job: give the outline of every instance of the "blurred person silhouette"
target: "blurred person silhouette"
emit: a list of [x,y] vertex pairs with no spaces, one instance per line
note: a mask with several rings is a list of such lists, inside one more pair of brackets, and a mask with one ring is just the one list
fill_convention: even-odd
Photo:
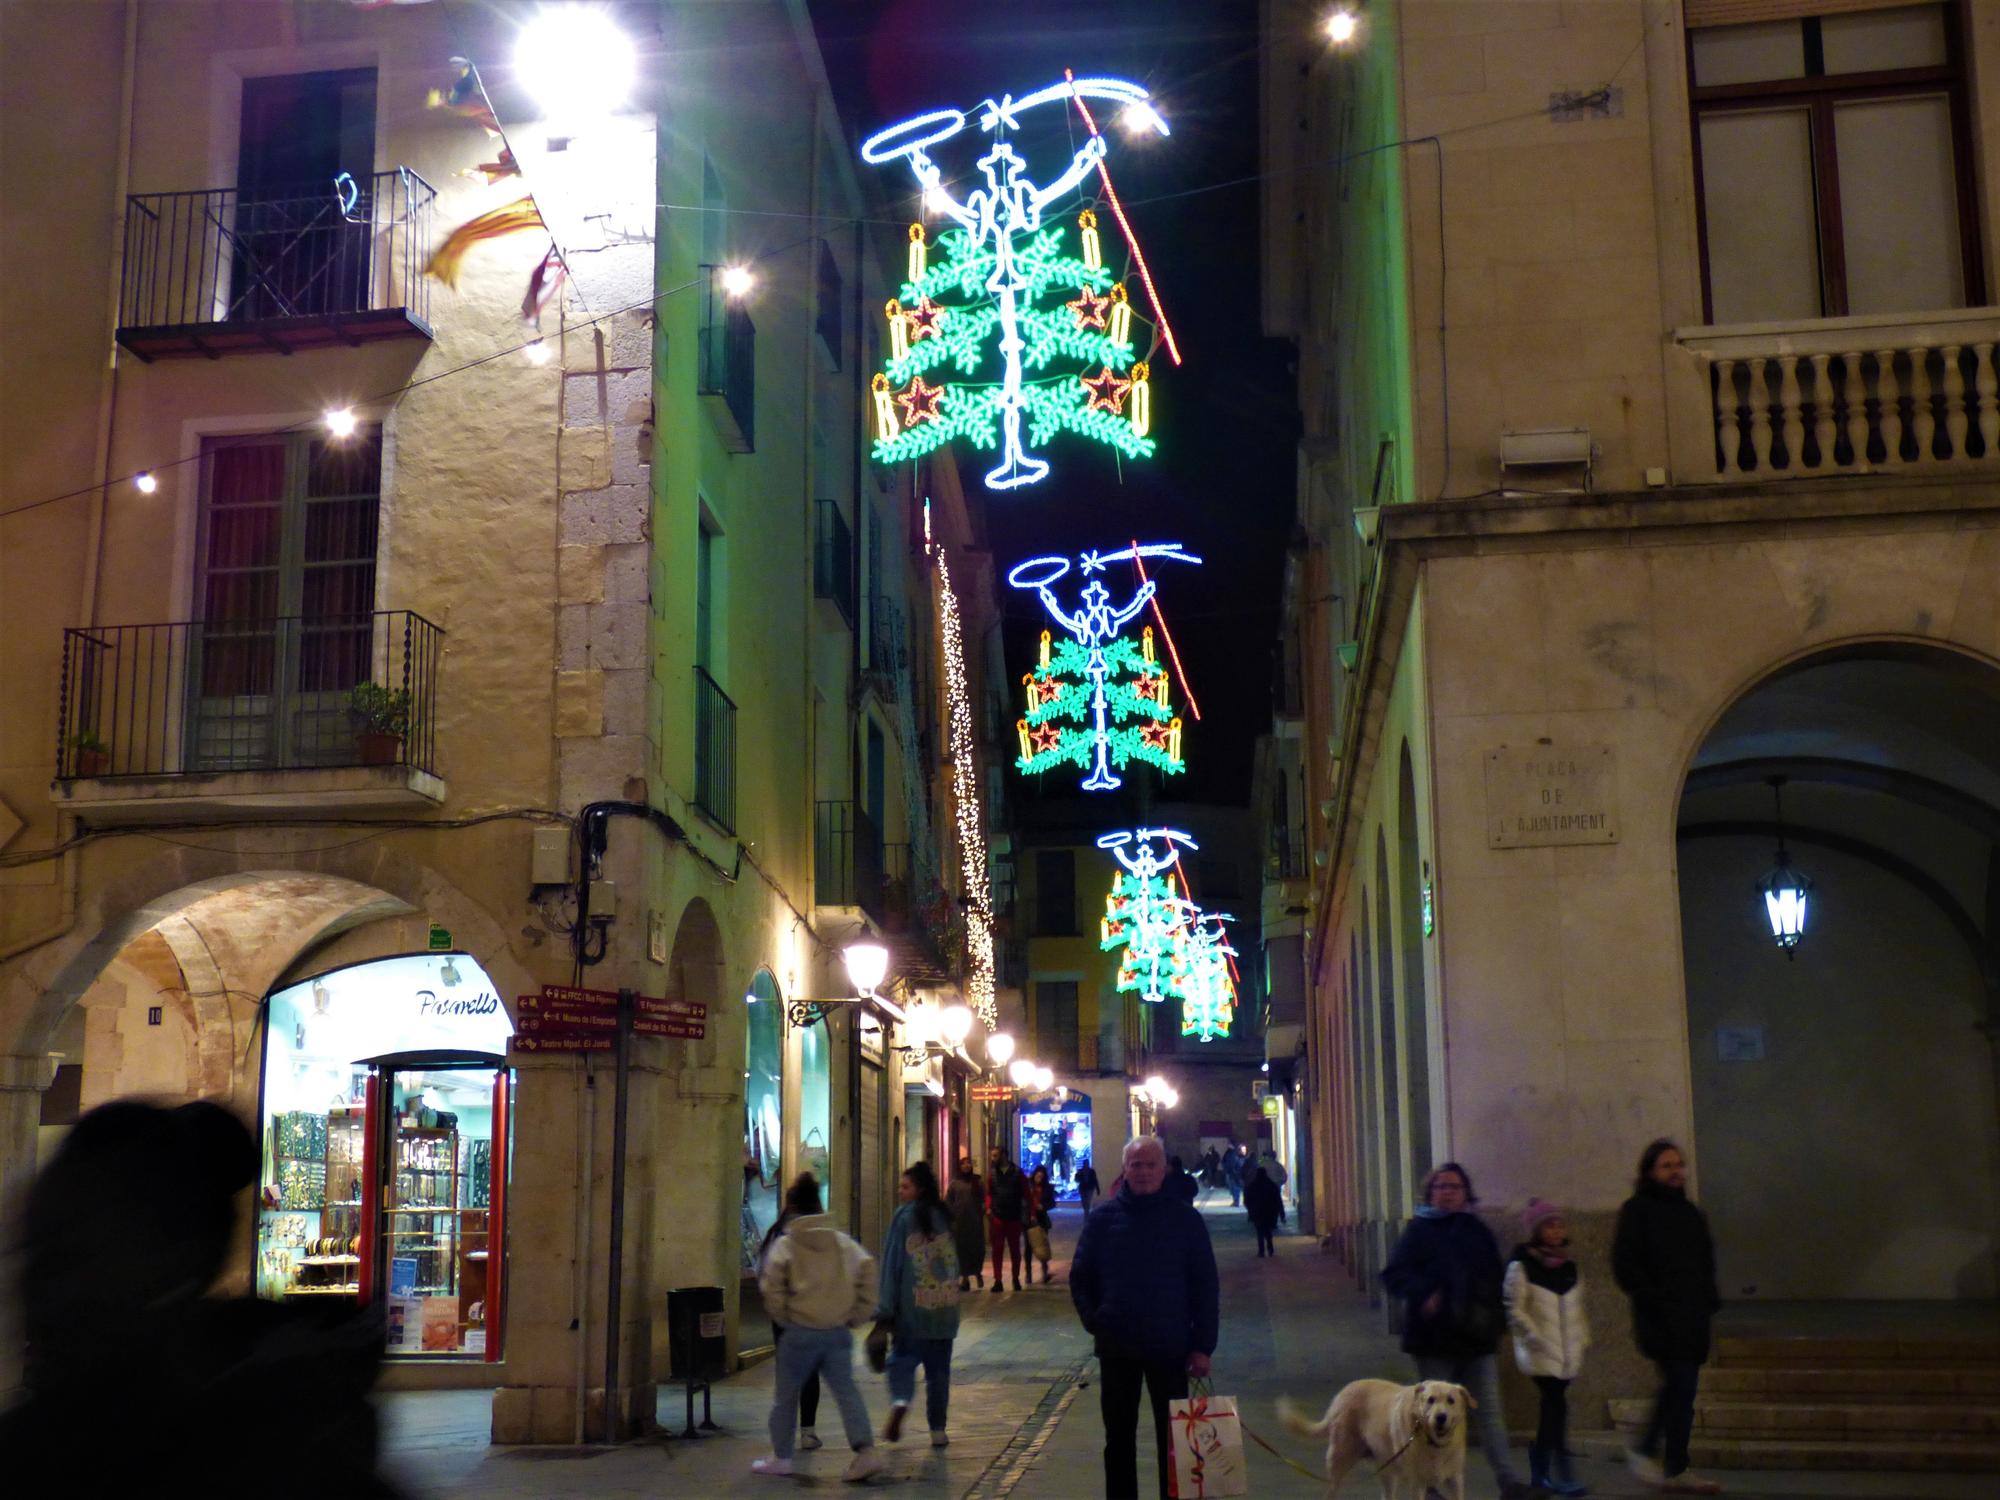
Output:
[[378,1431],[370,1395],[385,1347],[381,1319],[352,1311],[211,1295],[239,1226],[236,1198],[259,1174],[259,1151],[250,1131],[230,1111],[208,1102],[173,1107],[119,1100],[81,1117],[25,1195],[14,1248],[25,1351],[24,1398],[0,1415],[0,1471],[20,1494],[200,1493],[220,1497],[269,1495],[275,1473],[310,1473],[316,1485],[344,1495],[391,1497],[399,1493],[376,1473]]

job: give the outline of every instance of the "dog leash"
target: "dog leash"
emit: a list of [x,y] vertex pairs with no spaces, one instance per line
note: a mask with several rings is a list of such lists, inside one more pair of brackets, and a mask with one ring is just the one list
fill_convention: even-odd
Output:
[[[1303,1476],[1321,1483],[1328,1483],[1327,1476],[1306,1468],[1283,1453],[1242,1421],[1239,1413],[1238,1422],[1240,1430],[1255,1443],[1287,1466]],[[1400,1459],[1416,1441],[1420,1433],[1413,1433],[1401,1448],[1387,1460],[1376,1466],[1376,1474],[1380,1474]]]

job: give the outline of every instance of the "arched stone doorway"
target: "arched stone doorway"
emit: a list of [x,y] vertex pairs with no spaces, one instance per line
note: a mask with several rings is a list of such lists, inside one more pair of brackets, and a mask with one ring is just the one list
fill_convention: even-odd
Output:
[[[1716,1228],[1723,1296],[1732,1300],[1994,1298],[2000,1212],[2000,1093],[1996,1092],[1995,1020],[2000,1020],[2000,857],[2000,670],[1981,659],[1935,646],[1876,641],[1799,658],[1758,681],[1721,714],[1696,755],[1679,800],[1677,845],[1696,1163],[1702,1197]],[[1775,863],[1781,795],[1783,837],[1794,862],[1812,881],[1805,937],[1789,956],[1774,941],[1758,884]]]

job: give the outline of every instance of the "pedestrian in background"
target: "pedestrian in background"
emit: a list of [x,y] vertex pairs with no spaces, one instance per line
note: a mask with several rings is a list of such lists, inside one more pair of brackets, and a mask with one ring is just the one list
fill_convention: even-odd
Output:
[[921,1364],[926,1382],[926,1412],[932,1448],[946,1447],[952,1350],[960,1322],[959,1299],[961,1284],[951,1217],[939,1197],[937,1181],[928,1163],[913,1163],[899,1181],[899,1208],[886,1235],[882,1257],[876,1320],[894,1326],[887,1368],[891,1407],[883,1437],[888,1443],[898,1442],[907,1410],[914,1398],[916,1371]]
[[1240,1190],[1249,1219],[1257,1235],[1258,1257],[1275,1256],[1274,1234],[1276,1226],[1285,1217],[1282,1196],[1276,1184],[1271,1181],[1265,1169],[1261,1166],[1253,1169],[1250,1182]]
[[[774,1243],[800,1215],[820,1212],[820,1199],[816,1178],[803,1173],[801,1179],[788,1190],[779,1216],[763,1239],[756,1268],[760,1279]],[[816,1432],[816,1418],[822,1391],[818,1373],[808,1375],[800,1387],[796,1448],[808,1451],[819,1449],[823,1444]],[[786,1327],[773,1318],[773,1346],[781,1349]],[[803,1188],[806,1183],[812,1184],[810,1193]]]
[[986,1246],[986,1218],[983,1183],[974,1169],[973,1158],[968,1155],[960,1157],[956,1174],[947,1196],[947,1202],[952,1218],[954,1240],[960,1273],[960,1291],[969,1291],[973,1279],[983,1288],[983,1265]]
[[1230,1193],[1232,1206],[1241,1206],[1245,1179],[1244,1160],[1237,1143],[1231,1142],[1222,1159],[1222,1168],[1224,1181]]
[[1099,1359],[1101,1408],[1105,1429],[1104,1463],[1106,1500],[1137,1500],[1136,1426],[1142,1384],[1151,1402],[1162,1497],[1170,1474],[1168,1403],[1187,1394],[1188,1377],[1207,1378],[1218,1336],[1220,1283],[1204,1218],[1179,1194],[1168,1191],[1168,1162],[1159,1139],[1141,1135],[1124,1147],[1122,1183],[1113,1196],[1088,1217],[1072,1260],[1072,1299]]
[[1052,1217],[1051,1212],[1055,1202],[1055,1190],[1046,1167],[1037,1166],[1031,1176],[1026,1211],[1026,1238],[1030,1256],[1029,1279],[1032,1284],[1034,1262],[1039,1261],[1045,1286],[1052,1278],[1050,1270]]
[[868,1320],[877,1306],[878,1290],[874,1260],[865,1249],[837,1228],[821,1208],[817,1181],[808,1172],[797,1179],[786,1198],[799,1209],[784,1233],[773,1242],[758,1280],[772,1321],[786,1325],[786,1335],[776,1354],[776,1387],[769,1425],[774,1456],[754,1460],[751,1469],[761,1475],[787,1477],[795,1473],[792,1462],[798,1401],[806,1379],[817,1373],[832,1391],[854,1456],[842,1478],[857,1483],[883,1470],[867,1409],[853,1375],[853,1328]]
[[1476,1202],[1467,1173],[1456,1162],[1435,1167],[1424,1183],[1424,1201],[1406,1227],[1381,1275],[1384,1286],[1405,1305],[1403,1349],[1414,1357],[1421,1379],[1445,1381],[1467,1387],[1477,1404],[1471,1414],[1480,1444],[1505,1500],[1544,1492],[1529,1490],[1513,1467],[1502,1407],[1495,1355],[1505,1326],[1502,1261],[1496,1239],[1471,1209]]
[[1199,1191],[1198,1184],[1194,1176],[1186,1171],[1179,1156],[1169,1158],[1168,1167],[1167,1190],[1191,1205],[1196,1201]]
[[991,1251],[995,1272],[995,1282],[992,1291],[997,1294],[1003,1291],[1003,1249],[1010,1253],[1014,1290],[1020,1290],[1023,1234],[1027,1191],[1025,1176],[996,1146],[990,1151],[987,1197]]
[[1641,1156],[1634,1194],[1620,1207],[1613,1247],[1613,1275],[1631,1303],[1636,1340],[1642,1353],[1658,1365],[1661,1384],[1646,1432],[1627,1460],[1633,1475],[1649,1488],[1713,1495],[1721,1486],[1689,1472],[1689,1448],[1700,1369],[1710,1353],[1712,1319],[1720,1307],[1713,1241],[1704,1214],[1686,1195],[1687,1170],[1684,1154],[1670,1139],[1652,1141]]
[[1517,1366],[1536,1386],[1540,1395],[1539,1420],[1530,1452],[1531,1483],[1561,1496],[1581,1496],[1588,1492],[1574,1477],[1567,1449],[1567,1388],[1579,1376],[1590,1337],[1579,1267],[1569,1253],[1569,1232],[1561,1209],[1539,1198],[1531,1198],[1524,1213],[1525,1241],[1513,1250],[1504,1275],[1503,1295]]
[[1086,1157],[1078,1168],[1075,1180],[1083,1215],[1087,1219],[1101,1190],[1099,1177]]

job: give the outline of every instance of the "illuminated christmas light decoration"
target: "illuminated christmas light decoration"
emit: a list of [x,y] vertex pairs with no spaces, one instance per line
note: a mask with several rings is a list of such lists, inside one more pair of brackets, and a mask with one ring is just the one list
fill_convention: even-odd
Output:
[[[1067,556],[1033,558],[1017,565],[1007,575],[1011,587],[1036,590],[1047,612],[1067,634],[1059,645],[1044,631],[1035,669],[1023,677],[1027,712],[1017,723],[1020,752],[1017,769],[1036,774],[1069,763],[1088,772],[1081,788],[1094,791],[1117,788],[1123,781],[1115,772],[1138,760],[1171,775],[1183,771],[1182,722],[1173,710],[1171,678],[1155,653],[1153,627],[1144,627],[1136,642],[1122,633],[1156,596],[1158,584],[1145,578],[1130,600],[1114,606],[1108,587],[1095,577],[1082,588],[1079,608],[1066,611],[1052,588],[1072,567]],[[1137,544],[1110,554],[1087,552],[1078,561],[1085,577],[1104,571],[1111,563],[1150,556],[1200,564],[1176,542],[1142,545]]]
[[[1149,405],[1144,432],[1123,411],[1138,350],[1133,344],[1129,300],[1105,265],[1096,215],[1087,209],[1078,217],[1080,251],[1066,255],[1062,227],[1044,225],[1044,211],[1076,190],[1109,149],[1095,128],[1062,172],[1045,186],[1035,183],[1005,133],[1019,129],[1022,112],[1050,102],[1091,97],[1116,100],[1162,136],[1169,130],[1142,87],[1117,79],[1074,79],[1023,96],[984,101],[976,123],[995,142],[977,164],[985,182],[960,201],[951,193],[929,151],[969,128],[968,116],[955,109],[934,110],[879,132],[862,144],[861,155],[870,165],[905,162],[921,187],[926,208],[954,222],[936,241],[944,257],[933,265],[923,224],[910,225],[909,276],[890,315],[892,352],[881,376],[890,388],[918,394],[924,377],[948,370],[958,377],[941,388],[937,410],[921,422],[887,423],[878,399],[874,457],[884,463],[908,462],[957,439],[1001,455],[984,482],[997,491],[1034,483],[1048,474],[1048,463],[1031,455],[1062,432],[1092,438],[1133,459],[1152,455]],[[919,314],[935,319],[926,338],[913,326],[899,343],[896,325]]]
[[1182,848],[1199,848],[1191,836],[1174,829],[1144,828],[1101,835],[1096,844],[1111,853],[1123,868],[1114,878],[1100,926],[1100,949],[1107,952],[1124,947],[1115,987],[1122,992],[1135,991],[1152,1004],[1183,996],[1190,971],[1190,937],[1198,911],[1182,894],[1177,872]]
[[947,694],[950,779],[965,904],[965,999],[988,1029],[998,1028],[992,924],[993,914],[987,850],[973,749],[975,740],[960,614],[943,546],[932,541],[928,500],[925,506],[925,544],[935,561],[939,625]]
[[1237,991],[1230,965],[1235,953],[1222,924],[1232,919],[1224,913],[1202,912],[1195,918],[1189,940],[1190,957],[1182,998],[1182,1034],[1205,1042],[1227,1036],[1232,1028]]
[[[1151,603],[1155,619],[1166,642],[1175,673],[1188,700],[1189,707],[1196,720],[1200,720],[1202,716],[1179,657],[1177,649],[1155,593]],[[1142,555],[1135,555],[1133,561],[1142,585],[1149,582]],[[1132,545],[1136,551],[1138,545],[1135,539]]]

